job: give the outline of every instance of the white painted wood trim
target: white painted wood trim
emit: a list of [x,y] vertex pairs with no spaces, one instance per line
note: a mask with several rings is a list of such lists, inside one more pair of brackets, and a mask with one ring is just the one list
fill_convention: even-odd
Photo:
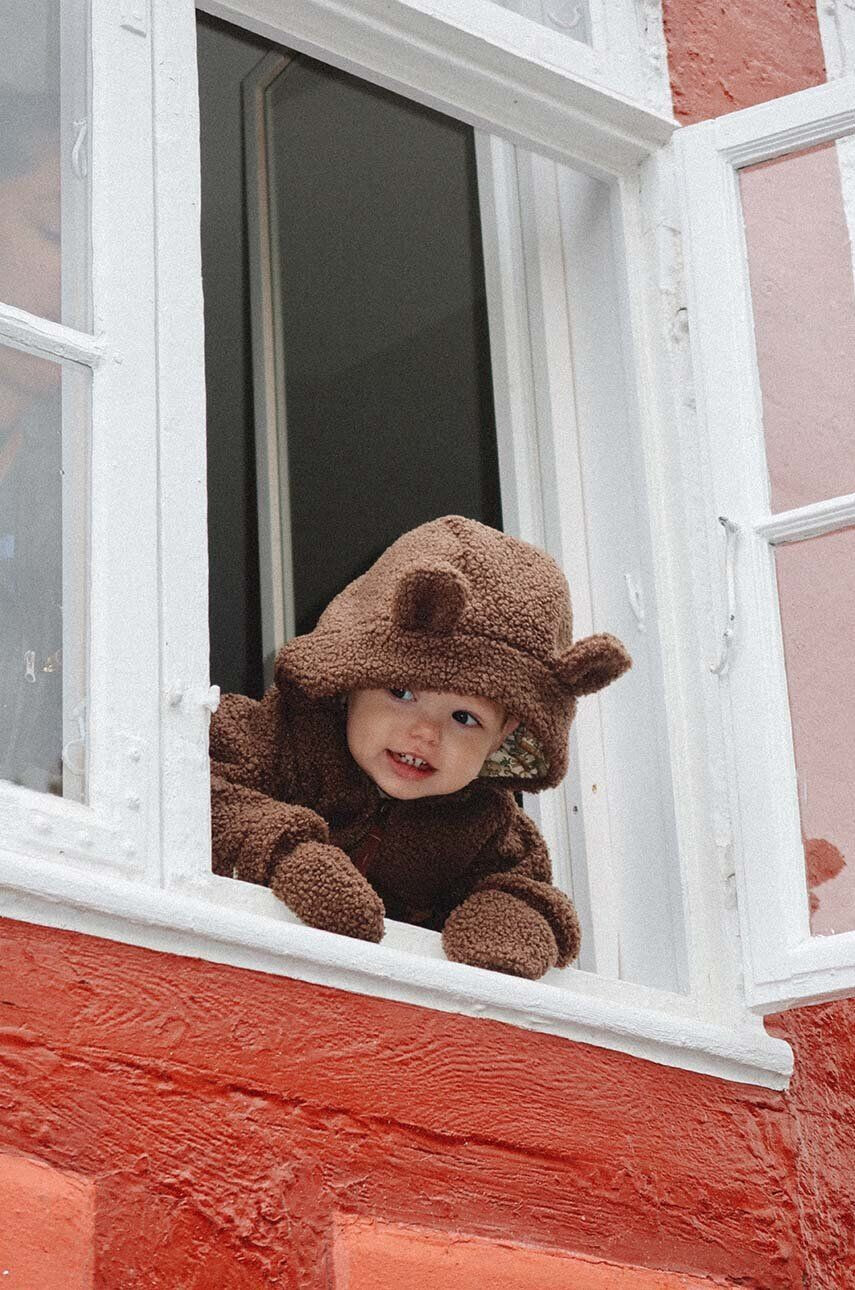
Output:
[[277,649],[296,634],[287,439],[287,391],[283,365],[281,312],[282,292],[275,266],[278,262],[273,229],[271,158],[268,149],[265,105],[268,88],[293,60],[274,50],[242,81],[250,280],[251,320],[262,636],[265,684],[271,685]]
[[78,363],[94,368],[101,364],[107,352],[107,345],[103,336],[93,336],[58,323],[43,319],[7,304],[0,303],[0,342],[40,356]]
[[[100,124],[90,137],[93,336],[7,307],[0,309],[0,335],[25,350],[83,366],[91,376],[91,417],[88,516],[89,584],[76,587],[75,622],[86,624],[85,703],[85,747],[76,749],[87,805],[42,795],[35,803],[24,788],[0,785],[5,844],[25,855],[86,868],[96,864],[136,871],[146,864],[156,869],[159,798],[157,780],[157,517],[155,484],[157,460],[152,209],[151,204],[152,113],[150,52],[146,36],[122,28],[111,0],[93,0],[91,7],[92,112]],[[128,113],[137,125],[130,135],[124,126]],[[117,230],[131,230],[128,238],[117,237]]]
[[608,60],[574,40],[484,0],[307,0],[284,8],[279,0],[203,0],[200,9],[423,103],[482,130],[606,176],[626,172],[668,139],[676,125],[672,118],[620,93],[621,73],[615,67],[610,83]]
[[760,1009],[825,999],[855,990],[855,938],[849,934],[829,937],[810,936],[804,856],[772,542],[794,541],[853,523],[853,498],[836,498],[772,517],[763,437],[762,408],[754,345],[750,288],[736,168],[831,139],[855,125],[853,82],[849,78],[681,130],[675,141],[681,173],[689,286],[689,313],[699,421],[708,449],[708,544],[715,551],[717,515],[725,515],[740,527],[735,573],[737,628],[730,668],[719,681],[722,722],[725,733],[734,861],[748,1002]]
[[115,812],[112,817],[69,797],[60,797],[0,781],[0,839],[6,851],[24,861],[37,860],[63,867],[67,865],[97,875],[105,869],[130,874],[140,874],[140,863],[126,848],[120,820]]
[[766,1034],[759,1020],[743,1017],[733,1023],[674,1013],[667,998],[660,1009],[651,990],[646,1007],[639,1004],[637,991],[630,991],[631,1003],[621,1001],[620,983],[610,983],[613,989],[589,994],[543,982],[529,982],[412,952],[323,933],[296,922],[269,891],[257,889],[268,910],[244,912],[229,897],[221,904],[217,884],[237,885],[212,876],[196,889],[170,890],[85,875],[34,861],[29,867],[0,850],[0,886],[5,916],[73,930],[157,950],[239,966],[364,994],[385,997],[428,1008],[497,1020],[727,1079],[779,1088],[785,1086],[793,1065],[789,1045]]
[[[543,547],[545,542],[540,455],[521,211],[515,147],[501,138],[476,132],[475,138],[499,466],[501,484],[503,520],[506,530]],[[617,943],[613,927],[594,929],[585,861],[584,830],[580,813],[572,811],[570,785],[560,792],[526,797],[525,808],[536,821],[548,844],[556,883],[572,895],[582,927],[582,960],[586,968],[618,977]],[[574,740],[570,771],[579,802],[578,767]]]
[[816,5],[818,22],[825,60],[827,76],[829,80],[852,74],[855,70],[855,9],[849,0],[817,0]]
[[92,90],[91,172],[93,332],[108,339],[108,358],[92,370],[92,404],[87,716],[87,801],[102,819],[118,822],[126,860],[149,866],[153,876],[158,874],[159,785],[158,550],[157,481],[158,461],[154,233],[152,159],[154,154],[150,33],[124,27],[112,0],[91,0]]
[[489,327],[497,442],[504,522],[508,531],[526,537],[542,547],[544,542],[534,387],[533,378],[515,148],[505,140],[476,131],[475,141]]
[[[544,479],[552,476],[546,445],[560,433],[550,413],[552,401],[536,398],[535,351],[541,376],[550,366],[543,342],[543,334],[554,336],[551,384],[567,373],[570,350],[562,277],[555,281],[549,309],[537,284],[549,266],[538,269],[545,217],[528,201],[523,215],[519,172],[540,163],[542,182],[554,200],[547,218],[556,237],[560,236],[553,164],[526,154],[498,137],[475,133],[498,448],[504,523],[507,530],[542,547],[547,543]],[[582,802],[577,738],[574,729],[569,779],[558,791],[526,799],[526,807],[547,839],[556,883],[572,896],[582,925],[584,966],[615,978],[620,974],[615,920],[604,911],[616,909],[600,888],[602,919],[593,919],[586,856],[586,823],[578,805]],[[566,408],[572,407],[572,385],[567,386]],[[604,795],[597,803],[601,822],[605,808]],[[596,811],[591,810],[587,825],[590,831]],[[608,865],[608,848],[599,850]],[[587,568],[583,558],[582,566],[587,583]]]
[[[597,188],[594,180],[494,138],[479,135],[479,172],[503,503],[508,530],[551,550],[567,570],[573,596],[576,636],[595,630],[592,594],[601,602],[599,628],[608,627],[626,638],[637,625],[627,605],[623,559],[610,530],[597,538],[611,558],[598,557],[596,582],[583,520],[592,505],[584,490],[600,490],[595,506],[604,505],[598,474],[620,487],[611,438],[628,447],[642,495],[644,471],[630,386],[634,340],[611,317],[626,303],[616,259],[620,258],[622,210],[639,202],[637,186],[621,195]],[[548,842],[556,882],[574,898],[583,928],[582,967],[616,979],[640,971],[658,976],[658,985],[687,989],[679,857],[668,816],[673,816],[664,715],[651,754],[662,753],[660,791],[641,820],[656,833],[645,842],[635,834],[637,802],[624,808],[620,777],[610,773],[603,704],[596,699],[583,702],[571,733],[570,770],[560,789],[525,802]],[[659,646],[650,557],[641,531],[630,556],[646,581],[650,619],[634,653],[651,647],[654,672],[658,668]],[[636,903],[633,861],[646,850],[652,866],[673,867],[673,879],[646,885]],[[656,712],[645,710],[644,730],[656,727]],[[595,336],[607,352],[596,355],[586,337]],[[634,532],[641,521],[631,508],[626,517]],[[587,484],[583,485],[581,465],[587,453]],[[664,709],[660,684],[653,699]]]
[[158,429],[157,507],[159,526],[157,547],[160,645],[159,698],[160,703],[159,762],[160,835],[151,866],[159,883],[183,874],[210,871],[210,779],[206,730],[217,699],[209,680],[206,405],[201,252],[199,229],[201,200],[195,12],[188,0],[153,0],[152,7],[152,66],[156,143],[153,156],[156,294]]
[[754,526],[754,531],[769,542],[775,544],[820,536],[855,524],[855,493],[779,513],[767,520],[761,521]]
[[644,165],[639,181],[620,181],[629,191],[623,204],[624,260],[628,306],[625,324],[633,339],[634,372],[661,641],[668,745],[672,751],[673,784],[682,905],[685,912],[688,979],[692,997],[700,1008],[735,1011],[745,1007],[733,886],[732,843],[718,684],[702,664],[718,622],[711,595],[719,565],[710,559],[707,495],[702,488],[705,466],[704,441],[695,424],[695,382],[689,352],[682,240],[673,151],[667,148]]
[[758,1012],[773,1012],[785,1007],[804,1005],[806,987],[811,1000],[829,1000],[852,995],[855,990],[855,975],[851,967],[855,959],[855,930],[834,935],[805,937],[799,944],[791,947],[786,955],[780,955],[777,965],[778,973],[754,984],[753,1001]]
[[737,168],[761,162],[794,151],[806,149],[855,131],[855,77],[848,76],[843,78],[716,118],[696,126],[684,127],[679,133],[689,139],[696,137],[702,128],[712,133],[714,150],[732,167]]

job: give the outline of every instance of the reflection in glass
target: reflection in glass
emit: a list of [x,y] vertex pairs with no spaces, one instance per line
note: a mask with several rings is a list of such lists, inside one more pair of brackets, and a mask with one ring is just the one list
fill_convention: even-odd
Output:
[[82,0],[0,0],[0,261],[0,301],[44,318],[84,328],[88,325],[86,231],[85,217],[87,157],[85,7]]
[[855,527],[813,539],[777,546],[775,555],[806,862],[812,929],[815,935],[855,930],[855,648]]
[[[82,578],[85,451],[85,434],[71,432],[85,425],[88,376],[10,348],[0,347],[0,779],[48,793],[82,797],[83,747],[82,679],[84,648]],[[63,549],[63,520],[67,526],[65,559]]]
[[591,35],[590,10],[588,0],[493,0],[500,6],[520,14],[542,25],[564,33],[573,39],[591,44]]
[[855,491],[855,454],[852,449],[855,414],[855,289],[853,285],[853,233],[855,222],[855,138],[849,138],[743,169],[739,176],[750,277],[772,511],[778,512]]

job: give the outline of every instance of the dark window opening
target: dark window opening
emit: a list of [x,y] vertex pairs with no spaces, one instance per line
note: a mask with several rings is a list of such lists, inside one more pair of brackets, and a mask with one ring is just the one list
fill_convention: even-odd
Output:
[[[460,513],[500,527],[501,510],[473,129],[450,118],[291,51],[282,51],[288,63],[266,92],[265,127],[270,159],[269,212],[282,380],[281,407],[292,567],[285,569],[297,632],[309,631],[331,596],[366,568],[399,533],[439,514]],[[259,319],[250,302],[250,262],[257,221],[248,207],[242,85],[276,46],[220,21],[200,16],[198,22],[202,171],[202,237],[207,369],[211,678],[224,689],[258,696],[264,687],[262,609],[268,591],[259,539],[253,349],[259,342]]]

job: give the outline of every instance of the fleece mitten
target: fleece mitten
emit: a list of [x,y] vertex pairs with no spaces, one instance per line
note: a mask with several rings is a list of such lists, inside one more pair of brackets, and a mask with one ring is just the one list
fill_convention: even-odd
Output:
[[577,956],[580,942],[580,928],[573,904],[563,893],[547,884],[513,873],[492,875],[449,916],[443,928],[443,945],[448,959],[531,979],[538,979],[551,967],[564,966]]
[[345,853],[333,845],[312,841],[298,845],[275,861],[269,883],[271,889],[302,921],[314,927],[371,942],[379,942],[383,936],[385,911],[382,899],[359,872]]
[[547,920],[529,905],[508,893],[494,890],[482,890],[469,897],[450,914],[443,929],[443,944],[447,957],[454,961],[530,979],[537,979],[558,962],[558,950],[555,938]]

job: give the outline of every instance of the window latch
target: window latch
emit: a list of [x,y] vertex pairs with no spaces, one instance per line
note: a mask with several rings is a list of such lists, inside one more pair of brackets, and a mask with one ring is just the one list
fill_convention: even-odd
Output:
[[[83,776],[85,769],[86,743],[86,704],[84,700],[75,706],[71,713],[71,721],[75,724],[77,733],[63,744],[61,755],[62,764],[74,775]],[[76,761],[72,756],[72,749],[77,749],[78,757]]]
[[722,635],[719,657],[716,663],[709,665],[712,673],[719,676],[724,676],[728,669],[737,626],[735,575],[735,552],[739,526],[726,516],[718,516],[719,521],[725,531],[726,622]]
[[88,173],[88,161],[85,146],[88,127],[88,122],[84,117],[73,122],[75,133],[75,138],[71,154],[71,164],[75,175],[82,180],[86,178]]

